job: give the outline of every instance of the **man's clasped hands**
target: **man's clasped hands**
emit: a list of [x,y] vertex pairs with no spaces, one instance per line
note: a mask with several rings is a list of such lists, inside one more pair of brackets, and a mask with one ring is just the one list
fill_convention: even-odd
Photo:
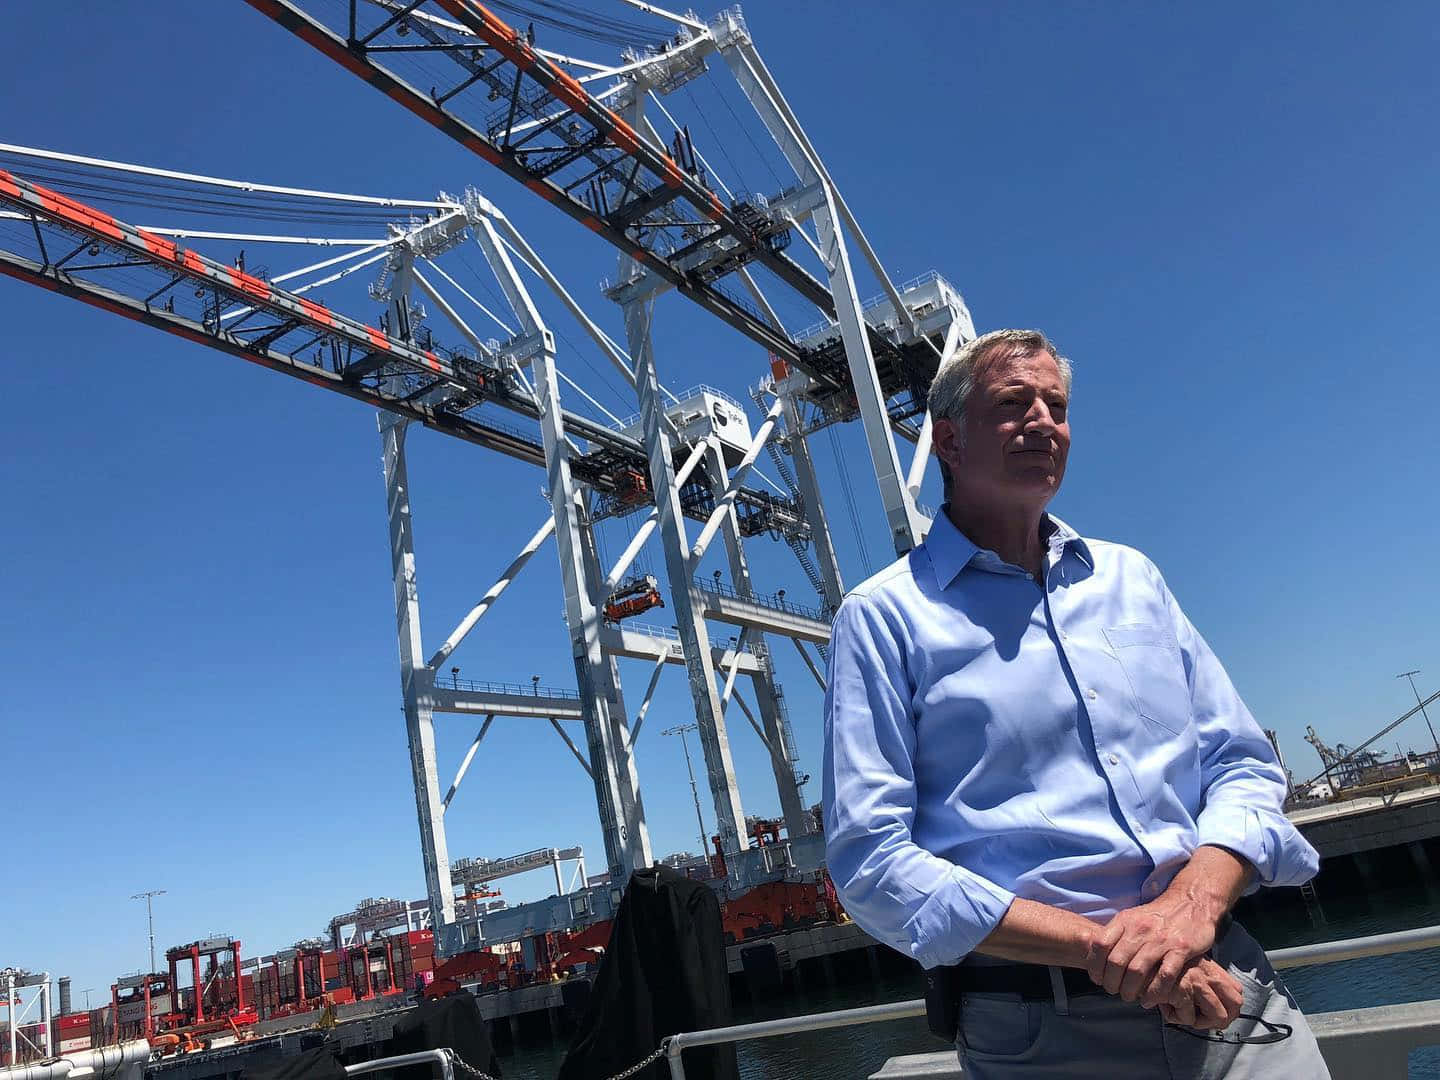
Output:
[[1223,915],[1211,890],[1189,888],[1179,879],[1155,901],[1119,912],[1092,938],[1085,965],[1093,981],[1107,992],[1149,1008],[1158,1008],[1167,1022],[1204,1030],[1222,1030],[1238,1017],[1244,992],[1235,977],[1208,955],[1215,942],[1217,922]]

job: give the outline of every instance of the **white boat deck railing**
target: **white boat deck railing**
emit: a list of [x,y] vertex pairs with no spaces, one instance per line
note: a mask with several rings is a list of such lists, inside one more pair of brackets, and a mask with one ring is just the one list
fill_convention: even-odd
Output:
[[[1440,999],[1317,1014],[1308,1018],[1334,1080],[1364,1080],[1405,1075],[1412,1050],[1440,1045]],[[666,1060],[672,1080],[686,1080],[681,1054],[685,1049],[924,1016],[925,1001],[918,999],[675,1034],[663,1040],[657,1054]],[[1266,954],[1276,968],[1304,967],[1440,947],[1440,925],[1411,930],[1274,950]],[[37,1063],[0,1068],[0,1080],[59,1080],[69,1077],[138,1075],[149,1056],[149,1045],[142,1040]],[[955,1080],[963,1075],[954,1050],[891,1059],[871,1080]],[[456,1058],[450,1049],[432,1049],[344,1067],[347,1077],[410,1065],[431,1064],[443,1080],[455,1080]],[[465,1067],[468,1076],[485,1075]]]
[[344,1067],[346,1076],[354,1076],[414,1065],[429,1064],[439,1067],[439,1076],[444,1080],[454,1080],[455,1072],[453,1051],[446,1049],[432,1049],[383,1058]]
[[[1335,1080],[1372,1080],[1376,1077],[1404,1076],[1410,1050],[1440,1044],[1440,1004],[1440,1000],[1319,1014],[1308,1017]],[[662,1043],[672,1080],[685,1080],[681,1055],[684,1049],[923,1016],[926,1012],[924,999],[797,1016],[678,1034]],[[1333,963],[1362,957],[1379,956],[1440,947],[1440,925],[1412,930],[1282,949],[1266,953],[1276,968],[1290,968]],[[962,1075],[954,1050],[891,1060],[872,1080],[892,1077],[957,1078]]]

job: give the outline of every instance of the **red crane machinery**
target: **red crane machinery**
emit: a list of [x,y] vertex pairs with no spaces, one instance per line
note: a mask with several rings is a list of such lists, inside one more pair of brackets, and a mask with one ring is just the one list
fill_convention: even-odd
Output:
[[144,973],[119,978],[111,987],[112,995],[109,1038],[114,1042],[151,1037],[158,1031],[158,1018],[174,1012],[172,993],[173,976],[161,973]]
[[255,977],[255,1005],[262,1019],[313,1011],[333,1002],[326,988],[340,973],[339,954],[327,950],[321,940],[300,941],[291,949],[281,951],[270,957],[268,964],[257,971]]
[[608,599],[604,608],[604,617],[608,622],[615,623],[639,615],[656,607],[664,607],[664,601],[659,590],[659,584],[654,575],[644,574],[622,584]]
[[[168,966],[168,981],[173,993],[170,1012],[158,1017],[163,1032],[180,1032],[193,1036],[254,1024],[259,1017],[247,993],[247,982],[253,989],[253,979],[241,973],[241,941],[225,936],[196,941],[168,949],[165,955]],[[191,984],[188,995],[178,986],[177,967],[188,960],[191,974]]]

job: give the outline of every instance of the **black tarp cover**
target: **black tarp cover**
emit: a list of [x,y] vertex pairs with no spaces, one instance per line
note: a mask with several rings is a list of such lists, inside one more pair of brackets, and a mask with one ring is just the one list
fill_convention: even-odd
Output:
[[[588,1005],[574,1043],[561,1068],[558,1080],[605,1080],[651,1054],[666,1035],[730,1025],[731,1007],[720,907],[716,895],[705,883],[692,881],[668,867],[660,866],[633,873],[613,923],[611,934]],[[684,1060],[687,1080],[739,1080],[733,1044],[685,1051]],[[643,1080],[668,1079],[669,1069],[663,1058],[637,1075]]]
[[[481,1015],[476,997],[467,992],[461,992],[442,999],[422,1001],[416,1009],[396,1023],[387,1048],[387,1055],[398,1055],[439,1048],[450,1048],[466,1063],[494,1077],[501,1077],[500,1066],[489,1037],[488,1025]],[[429,1065],[415,1075],[431,1075]]]
[[344,1080],[346,1073],[329,1047],[320,1046],[288,1058],[277,1065],[262,1069],[246,1068],[243,1075],[248,1080]]

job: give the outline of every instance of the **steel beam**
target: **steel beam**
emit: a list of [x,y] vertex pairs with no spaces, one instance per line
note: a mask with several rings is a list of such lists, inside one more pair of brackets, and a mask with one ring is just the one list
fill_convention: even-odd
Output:
[[486,718],[467,751],[457,771],[456,775],[442,801],[442,808],[447,811],[480,745],[494,720],[494,714],[487,714]]
[[[804,429],[799,405],[792,387],[777,385],[777,392],[784,403],[788,435],[786,445],[795,466],[796,480],[806,520],[810,526],[812,549],[824,591],[825,608],[832,613],[838,608],[845,591],[838,559],[830,532],[819,481]],[[791,375],[791,379],[804,377]]]
[[654,858],[650,843],[633,748],[634,739],[630,727],[618,662],[615,656],[604,648],[604,623],[599,617],[609,593],[602,583],[598,547],[593,527],[589,519],[590,494],[582,492],[579,497],[581,553],[587,582],[591,590],[591,605],[595,613],[603,663],[598,669],[611,723],[611,736],[616,758],[617,781],[630,834],[636,869],[652,865]]
[[823,620],[770,604],[759,598],[747,598],[710,587],[703,578],[695,581],[694,587],[702,603],[702,613],[708,618],[757,631],[791,637],[821,645],[828,645],[830,637],[830,624]]
[[661,654],[657,659],[654,666],[639,710],[638,710],[632,730],[632,737],[638,739],[646,716],[652,703],[654,694],[668,658],[667,654]]
[[[933,418],[927,406],[919,436],[916,443],[906,483],[912,498],[918,498],[931,451],[933,439]],[[961,319],[955,318],[951,321],[941,353],[940,366],[944,366],[955,354],[962,343],[964,324]]]
[[[607,653],[615,656],[678,665],[686,664],[683,648],[678,638],[664,635],[642,628],[622,625],[617,626],[609,625],[602,627],[601,640]],[[749,651],[740,651],[736,661],[731,648],[711,645],[712,664],[717,670],[728,667],[731,663],[738,662],[741,674],[750,675],[759,667],[759,660]]]
[[822,692],[826,690],[826,678],[812,659],[803,642],[797,638],[791,638],[792,643],[804,662],[807,668],[815,679]]
[[[738,527],[734,514],[735,501],[756,459],[776,427],[783,406],[778,400],[771,408],[736,469],[734,477],[727,483],[717,483],[714,488],[716,506],[703,526],[690,555],[692,565],[698,565],[715,534],[724,524],[738,536]],[[717,453],[715,457],[719,477],[723,480],[726,474],[723,465],[723,458]]]
[[[777,684],[762,634],[747,628],[741,630],[737,644],[759,641],[762,647],[756,651],[761,661],[751,678],[763,726],[762,739],[769,749],[773,773],[788,836],[794,840],[810,831],[811,819],[804,809],[797,782],[796,763],[789,758],[790,740],[783,737]],[[708,469],[717,495],[717,513],[724,508],[721,524],[733,586],[740,595],[753,595],[751,577],[732,503],[726,503],[722,496],[727,487],[724,458],[718,442],[710,440],[711,458]],[[782,406],[778,400],[729,486],[733,488],[743,477],[746,464],[751,463],[779,418]],[[727,670],[724,698],[729,699],[733,693],[738,665]],[[741,707],[750,718],[749,710],[741,702]]]
[[438,954],[451,956],[459,947],[454,898],[449,876],[449,859],[443,820],[444,808],[439,786],[433,728],[433,675],[423,659],[405,440],[408,421],[385,411],[377,417],[382,441],[404,710],[426,885]]
[[[922,540],[926,525],[906,484],[891,433],[885,395],[880,384],[846,243],[838,224],[834,189],[808,150],[808,142],[777,90],[759,74],[758,55],[748,41],[720,50],[740,86],[781,151],[804,184],[822,184],[825,200],[812,214],[818,236],[818,251],[828,278],[848,366],[874,472],[897,555],[904,555]],[[909,320],[909,314],[896,294],[897,317]]]
[[563,697],[546,694],[530,694],[517,687],[511,693],[501,690],[487,691],[448,687],[442,682],[433,682],[431,690],[432,711],[437,712],[469,715],[491,715],[513,717],[547,719],[552,717],[567,720],[583,720],[586,714],[579,697]]
[[552,514],[541,525],[496,582],[462,620],[429,662],[430,669],[437,671],[511,583],[544,541],[555,530],[555,520]]
[[577,488],[570,462],[571,447],[566,439],[555,366],[553,337],[545,326],[489,218],[480,217],[474,224],[475,237],[491,266],[519,322],[522,335],[539,339],[539,352],[530,359],[546,461],[547,479],[565,600],[565,611],[590,754],[590,771],[594,784],[610,872],[616,881],[626,881],[633,870],[650,865],[648,837],[628,749],[618,745],[612,715],[612,694],[608,692],[610,669],[599,642],[600,617],[593,600],[593,586],[587,581]]
[[716,692],[714,667],[708,633],[690,569],[689,550],[673,467],[670,442],[661,425],[664,408],[654,363],[650,303],[640,300],[624,305],[628,350],[635,365],[636,385],[642,420],[642,431],[648,450],[650,479],[660,516],[659,525],[676,624],[680,636],[709,785],[714,801],[718,829],[724,851],[743,851],[749,846],[744,827],[744,817],[725,723]]

